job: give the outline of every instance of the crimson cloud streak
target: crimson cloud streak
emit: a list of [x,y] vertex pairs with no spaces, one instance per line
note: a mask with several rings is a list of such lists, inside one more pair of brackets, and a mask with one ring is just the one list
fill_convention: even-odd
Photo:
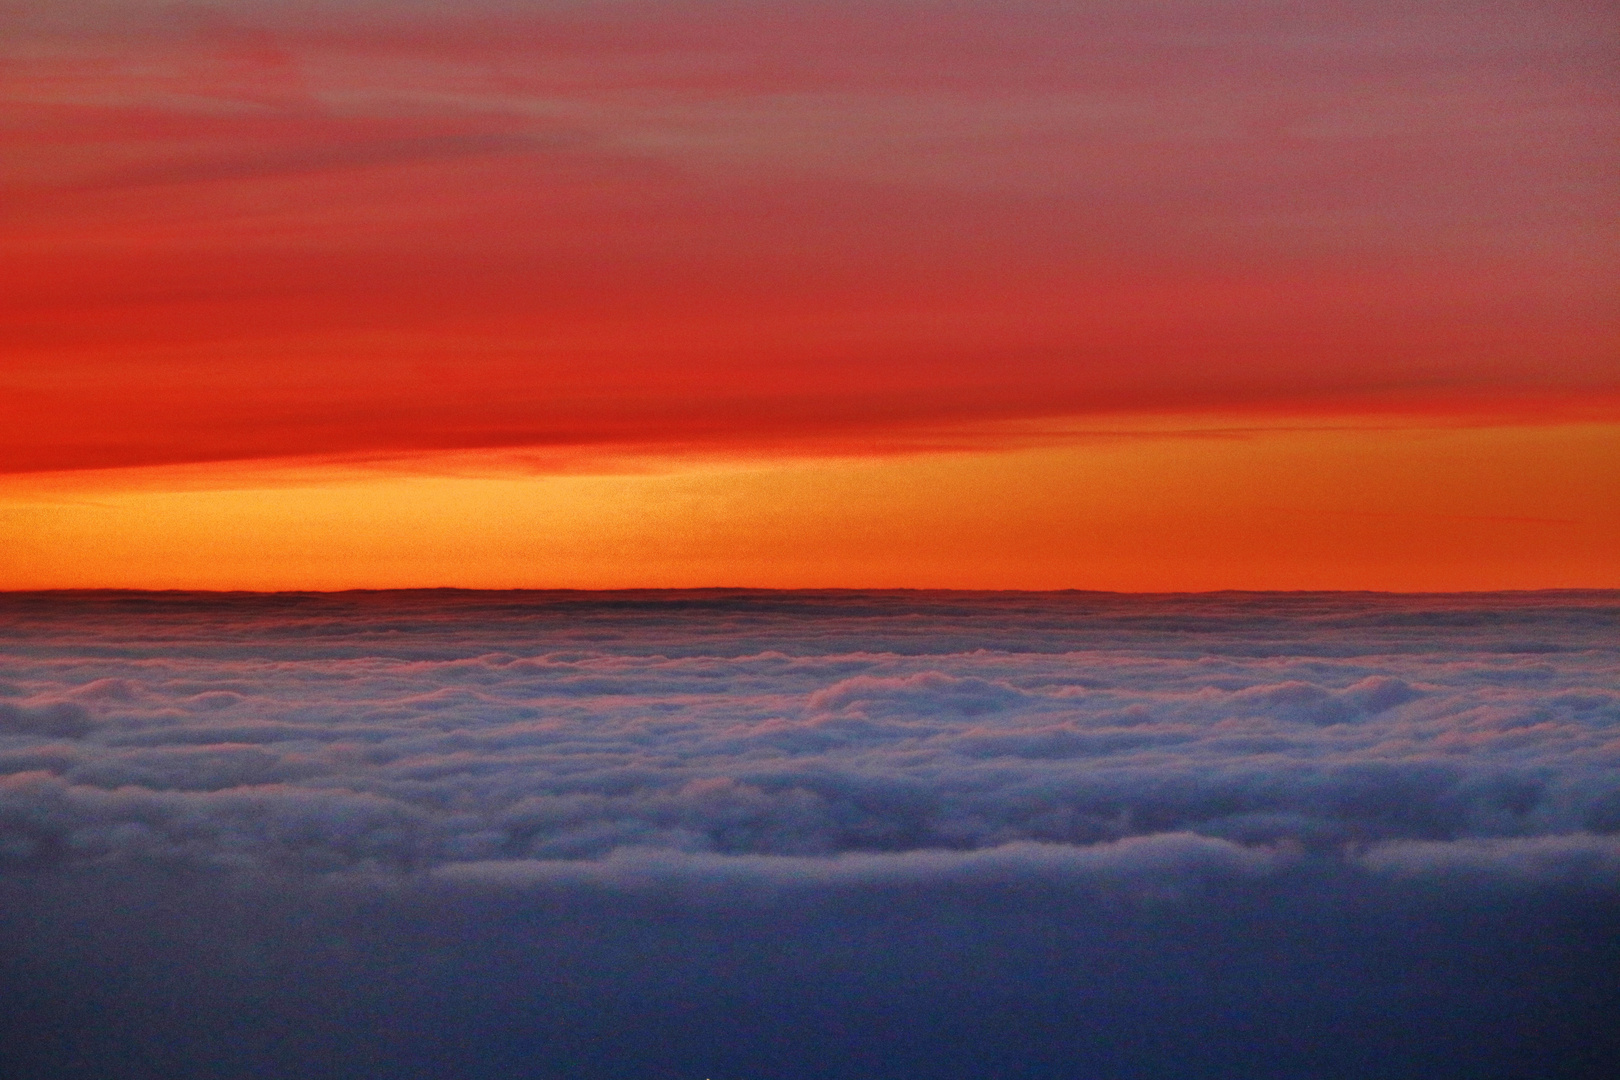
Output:
[[1597,1077],[1612,1051],[1620,871],[1620,595],[1609,591],[1479,595],[743,592],[624,593],[12,594],[0,597],[0,974],[16,991],[0,1059],[34,1077],[94,1076],[116,1060],[131,1077],[301,1075],[940,1077],[1186,1076]]
[[1301,4],[704,2],[383,4],[346,0],[161,5],[8,1],[0,297],[0,469],[35,471],[321,454],[394,455],[479,447],[632,445],[660,450],[850,453],[960,442],[974,425],[1111,412],[1412,413],[1542,420],[1615,415],[1613,11],[1596,4],[1314,2]]

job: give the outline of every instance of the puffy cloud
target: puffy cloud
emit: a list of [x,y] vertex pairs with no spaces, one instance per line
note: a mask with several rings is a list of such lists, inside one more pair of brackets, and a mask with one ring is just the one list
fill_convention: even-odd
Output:
[[0,1030],[7,1066],[30,1076],[210,1074],[696,1076],[856,1077],[1436,1075],[1588,1075],[1620,995],[1608,958],[1620,890],[1620,597],[1605,592],[1469,597],[665,593],[661,594],[0,595],[0,979],[12,991]]
[[1199,833],[1232,842],[1342,850],[1371,843],[1613,831],[1620,823],[1620,714],[1607,593],[1486,598],[1201,597],[1125,599],[1101,595],[707,594],[405,594],[251,599],[100,595],[7,600],[14,635],[0,674],[13,689],[0,710],[0,816],[11,857],[56,865],[164,857],[202,866],[404,871],[469,862],[597,859],[622,850],[786,858],[1106,843],[1164,833]]
[[973,677],[961,678],[932,671],[901,678],[858,676],[845,680],[811,694],[807,703],[815,710],[853,712],[860,715],[971,716],[1004,710],[1029,701],[1027,695],[1008,685]]
[[82,706],[66,701],[46,704],[31,708],[0,701],[0,733],[72,737],[84,735],[95,727],[88,713]]

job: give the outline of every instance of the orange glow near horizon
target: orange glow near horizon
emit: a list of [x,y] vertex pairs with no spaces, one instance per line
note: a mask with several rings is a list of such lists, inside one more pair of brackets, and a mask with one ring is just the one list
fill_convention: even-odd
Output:
[[1581,425],[1553,428],[1278,429],[1236,434],[1133,436],[1057,448],[855,459],[693,464],[637,473],[532,476],[470,471],[467,462],[416,462],[413,471],[320,467],[278,474],[263,467],[143,470],[13,478],[0,492],[0,526],[8,535],[0,588],[124,587],[281,590],[442,586],[499,588],[756,587],[1082,588],[1133,591],[1330,588],[1422,591],[1620,586],[1620,425]]
[[1472,589],[1619,585],[1615,430],[1620,421],[1620,103],[1612,10],[1571,0],[1527,7],[1494,0],[1423,6],[1366,0],[1223,8],[1181,0],[1118,3],[676,0],[563,3],[225,0],[155,7],[137,0],[10,0],[0,76],[0,587],[703,586]]

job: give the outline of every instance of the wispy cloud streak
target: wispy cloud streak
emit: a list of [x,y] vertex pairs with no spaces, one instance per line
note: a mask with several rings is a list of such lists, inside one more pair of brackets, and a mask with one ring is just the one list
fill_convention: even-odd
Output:
[[1106,5],[754,3],[287,5],[249,0],[198,6],[10,4],[3,192],[14,212],[0,227],[0,326],[10,341],[0,471],[31,471],[325,454],[395,454],[524,445],[845,451],[944,427],[1131,413],[1615,416],[1612,216],[1612,18],[1588,5],[1326,3],[1239,11],[1181,2]]

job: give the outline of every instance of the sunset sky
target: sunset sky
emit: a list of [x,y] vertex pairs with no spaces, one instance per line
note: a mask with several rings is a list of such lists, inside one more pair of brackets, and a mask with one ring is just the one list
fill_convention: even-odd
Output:
[[242,588],[679,586],[1422,590],[1620,586],[1620,14],[1600,2],[937,2],[229,0],[161,5],[123,0],[0,0],[0,506],[0,588],[146,587]]

